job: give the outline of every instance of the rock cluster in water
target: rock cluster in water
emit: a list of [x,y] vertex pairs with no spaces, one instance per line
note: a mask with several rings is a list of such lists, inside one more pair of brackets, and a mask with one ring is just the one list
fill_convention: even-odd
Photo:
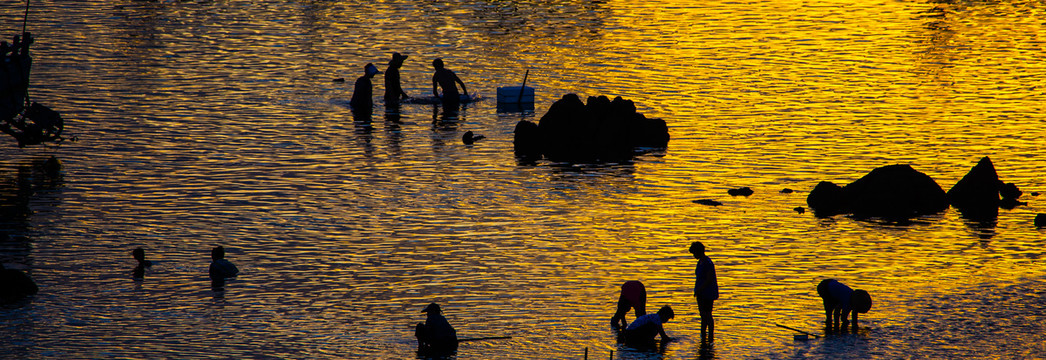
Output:
[[941,212],[951,206],[956,208],[967,218],[979,218],[997,216],[999,207],[1011,208],[1021,204],[1017,199],[1022,193],[1014,184],[1000,181],[989,157],[984,157],[962,179],[946,192],[930,177],[906,165],[891,165],[877,168],[858,180],[842,187],[827,181],[820,182],[807,196],[807,203],[819,217],[840,214],[852,214],[858,217],[875,217],[895,219],[904,219]]
[[520,121],[515,128],[514,147],[517,156],[533,159],[544,158],[554,161],[577,162],[610,162],[631,160],[637,148],[667,148],[669,136],[665,121],[646,117],[636,111],[636,107],[632,101],[617,97],[612,101],[605,96],[589,97],[586,105],[576,94],[567,94],[553,104],[537,124],[526,120]]

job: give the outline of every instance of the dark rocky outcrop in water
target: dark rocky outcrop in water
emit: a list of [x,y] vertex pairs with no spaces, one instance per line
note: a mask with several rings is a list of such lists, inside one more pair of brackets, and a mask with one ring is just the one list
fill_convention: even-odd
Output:
[[986,156],[981,159],[968,173],[947,192],[949,203],[958,210],[966,218],[981,221],[993,221],[998,215],[998,209],[1002,207],[1008,209],[1024,204],[1017,200],[1022,194],[1015,184],[1001,182],[990,158]]
[[1046,227],[1046,214],[1040,213],[1039,212],[1034,219],[1034,225],[1039,228]]
[[612,101],[605,96],[589,97],[586,105],[576,94],[567,94],[553,104],[537,124],[526,120],[519,121],[515,129],[514,146],[517,156],[531,159],[543,157],[553,161],[580,162],[603,162],[626,161],[632,158],[637,148],[666,148],[669,137],[666,123],[660,119],[649,119],[636,112],[634,102],[617,97]]
[[807,203],[817,216],[829,216],[839,214],[853,214],[860,217],[875,217],[901,219],[940,212],[948,207],[945,191],[931,178],[907,165],[890,165],[874,169],[863,177],[843,187],[823,180],[812,190],[807,199]]
[[727,191],[729,195],[734,196],[746,196],[746,197],[751,195],[754,193],[752,189],[748,187],[740,187],[742,188],[730,189]]
[[1027,204],[1017,200],[1023,193],[1017,186],[1000,180],[990,159],[985,156],[958,182],[946,194],[932,178],[913,169],[908,165],[893,165],[877,168],[862,178],[844,187],[825,181],[818,184],[808,195],[807,202],[817,216],[829,216],[839,214],[853,214],[859,217],[876,217],[892,219],[904,219],[943,211],[950,205],[956,208],[965,219],[972,220],[980,227],[992,228],[1000,207],[1008,209]]
[[701,199],[697,200],[693,200],[692,202],[697,204],[711,206],[719,206],[723,205],[723,203],[715,200],[707,199]]

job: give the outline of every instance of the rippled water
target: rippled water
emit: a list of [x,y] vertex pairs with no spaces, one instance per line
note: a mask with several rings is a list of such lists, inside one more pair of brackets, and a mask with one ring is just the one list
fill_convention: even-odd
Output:
[[[512,336],[509,340],[463,343],[457,359],[583,358],[586,347],[593,358],[744,358],[1034,358],[1045,357],[1046,271],[1041,264],[1045,236],[1031,224],[1043,205],[1042,148],[1046,64],[1041,61],[1044,3],[1037,1],[950,2],[842,1],[567,2],[134,1],[34,1],[28,27],[35,35],[32,98],[61,112],[77,142],[21,150],[7,137],[0,148],[1,262],[30,272],[42,290],[29,301],[0,307],[0,351],[14,358],[413,358],[413,328],[424,305],[436,300],[463,337]],[[905,226],[799,214],[807,192],[821,179],[845,184],[882,165],[907,162],[948,189],[984,155],[993,159],[1002,179],[1020,186],[1029,205],[1001,211],[996,223],[969,222],[952,209]],[[512,155],[512,131],[518,119],[540,117],[551,102],[568,93],[627,97],[647,116],[666,119],[672,136],[669,148],[621,165],[519,164]],[[469,105],[454,119],[427,105],[407,105],[388,115],[380,103],[371,118],[354,118],[347,106],[352,82],[367,62],[383,65],[394,50],[410,56],[402,71],[404,88],[413,96],[430,93],[431,59],[441,56],[484,101]],[[678,313],[666,331],[679,339],[657,353],[617,345],[608,325],[620,283],[633,278],[645,282],[652,307],[670,303]],[[874,303],[860,333],[799,342],[776,323],[818,332],[823,314],[814,287],[825,276],[871,291]],[[685,251],[692,240],[703,240],[717,266],[722,296],[716,303],[717,337],[711,348],[699,347],[697,306],[690,297],[695,260]],[[493,97],[497,86],[517,85],[527,69],[538,100],[533,113],[498,112]],[[223,244],[242,274],[219,291],[212,290],[206,274],[210,247]],[[141,245],[157,263],[141,282],[132,280],[130,250]],[[0,4],[4,37],[20,32],[24,3]],[[53,155],[65,165],[58,178],[44,175],[38,164]],[[488,138],[470,147],[459,140],[469,129]],[[730,197],[725,190],[743,185],[756,190],[751,197]],[[696,199],[720,199],[721,207],[697,206]]]

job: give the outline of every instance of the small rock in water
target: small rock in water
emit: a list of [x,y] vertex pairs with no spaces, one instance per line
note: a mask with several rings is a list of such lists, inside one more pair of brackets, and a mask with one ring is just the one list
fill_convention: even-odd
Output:
[[749,196],[753,194],[753,190],[748,187],[743,187],[735,189],[730,189],[727,191],[729,195],[734,196]]
[[789,188],[785,188],[781,190],[780,193],[792,193],[795,191]]
[[1040,228],[1042,227],[1046,227],[1046,214],[1042,213],[1038,213],[1040,214],[1037,214],[1034,220],[1034,224],[1035,226]]
[[332,80],[334,81],[332,82],[341,83],[345,82],[345,78],[336,78]]
[[701,199],[699,200],[693,200],[694,203],[703,205],[714,206],[719,206],[723,204],[721,202],[709,199]]
[[803,214],[805,211],[806,210],[802,207],[795,207],[793,210],[797,212],[799,214]]

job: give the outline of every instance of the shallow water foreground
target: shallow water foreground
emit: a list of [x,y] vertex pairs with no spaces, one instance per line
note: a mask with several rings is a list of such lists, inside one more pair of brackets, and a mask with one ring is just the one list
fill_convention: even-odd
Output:
[[[1042,4],[1016,1],[986,3],[868,2],[664,2],[635,5],[630,2],[471,2],[455,3],[300,1],[87,1],[34,2],[28,26],[37,38],[30,95],[64,114],[68,133],[80,139],[57,147],[19,149],[6,137],[0,147],[0,261],[31,273],[41,290],[31,301],[0,306],[0,352],[12,358],[414,358],[413,328],[426,304],[436,301],[462,337],[507,336],[512,339],[461,344],[457,359],[581,359],[587,347],[591,358],[633,359],[1032,358],[1046,357],[1046,275],[1041,258],[1046,237],[1031,222],[1044,208],[1043,147]],[[797,213],[809,190],[822,179],[845,184],[882,165],[909,163],[948,189],[985,155],[991,157],[1002,179],[1020,186],[1028,203],[987,222],[965,220],[953,209],[903,225]],[[667,150],[640,155],[633,163],[593,165],[521,164],[512,155],[512,131],[518,119],[539,117],[553,101],[567,93],[628,97],[645,116],[666,119],[672,139]],[[354,117],[347,107],[352,82],[367,62],[383,65],[394,50],[410,56],[401,72],[407,93],[429,95],[432,58],[441,57],[474,92],[492,98],[498,86],[517,85],[527,68],[538,99],[533,113],[498,112],[494,100],[473,103],[452,117],[429,105],[406,105],[391,113],[380,102],[371,117]],[[633,279],[645,282],[651,309],[670,303],[677,312],[667,331],[679,340],[654,353],[617,345],[609,326],[621,282]],[[828,276],[871,292],[874,304],[859,333],[798,342],[780,324],[817,332],[823,317],[814,286]],[[692,240],[703,240],[716,265],[721,289],[715,343],[702,349],[696,303],[690,298],[695,260],[685,251]],[[206,277],[210,248],[222,244],[242,273],[216,292]],[[24,4],[2,3],[2,35],[20,32]],[[133,280],[131,250],[139,245],[157,263],[140,281]],[[37,165],[53,155],[64,164],[59,176],[48,176]],[[488,137],[469,147],[460,142],[466,130]],[[730,197],[726,191],[745,185],[756,191],[749,197]],[[718,208],[693,203],[698,199],[719,200]]]

